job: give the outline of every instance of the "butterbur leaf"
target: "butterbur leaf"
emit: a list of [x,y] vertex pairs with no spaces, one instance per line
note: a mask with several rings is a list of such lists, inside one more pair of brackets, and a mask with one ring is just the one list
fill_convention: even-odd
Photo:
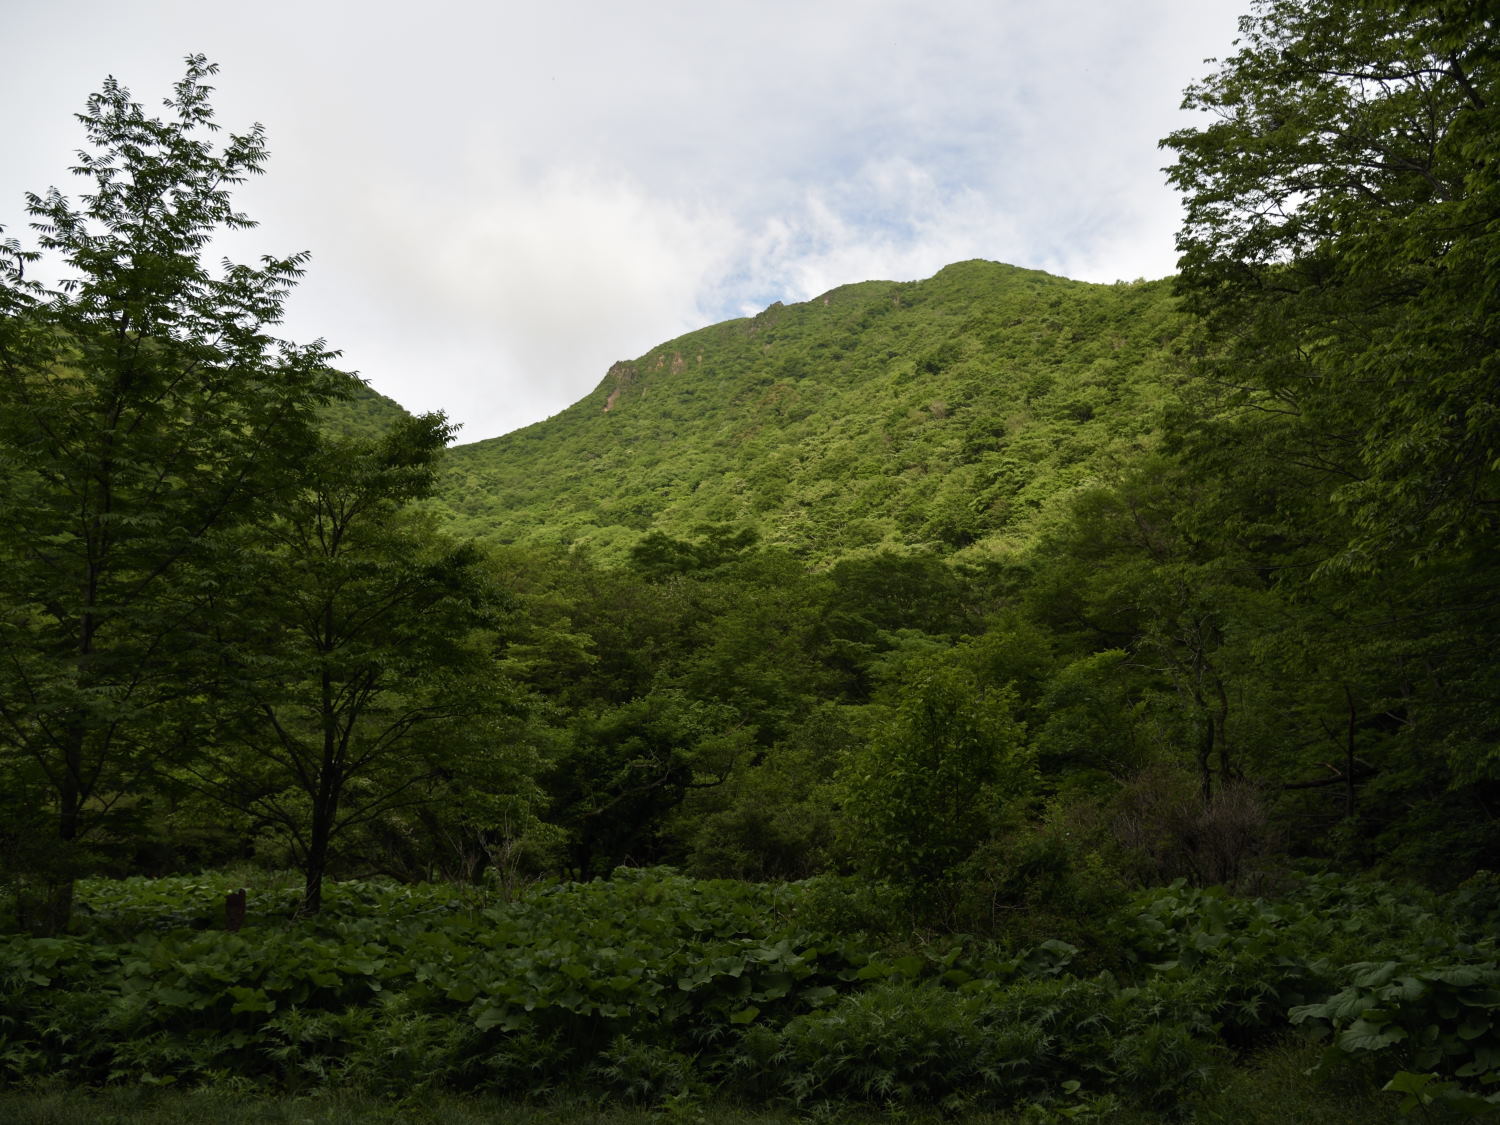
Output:
[[1384,1091],[1406,1094],[1401,1103],[1401,1110],[1406,1113],[1429,1102],[1433,1099],[1428,1087],[1439,1077],[1433,1073],[1419,1074],[1402,1070],[1383,1087]]
[[757,998],[764,999],[778,999],[788,995],[794,983],[792,976],[786,973],[773,973],[767,975],[759,982],[759,986],[756,990]]
[[1330,1002],[1331,1010],[1329,1018],[1337,1022],[1342,1022],[1357,1018],[1376,1005],[1377,1001],[1371,994],[1350,990],[1333,998]]
[[1383,1086],[1384,1091],[1411,1094],[1421,1094],[1438,1076],[1434,1073],[1419,1074],[1407,1071],[1400,1071]]
[[1356,967],[1366,970],[1356,975],[1353,982],[1355,986],[1362,988],[1377,988],[1389,982],[1400,967],[1398,962],[1388,961],[1382,964],[1368,963]]
[[1330,1006],[1324,1003],[1294,1006],[1289,1010],[1288,1017],[1292,1024],[1300,1024],[1309,1019],[1328,1019],[1330,1015]]
[[484,1031],[498,1026],[507,1030],[511,1029],[512,1018],[506,1009],[501,1007],[488,1006],[475,1018],[475,1025],[479,1030]]
[[156,1003],[165,1007],[184,1007],[191,1006],[194,999],[193,994],[183,989],[169,986],[156,990],[152,998]]
[[1486,1071],[1500,1069],[1500,1047],[1493,1044],[1485,1044],[1475,1047],[1474,1052],[1474,1061]]
[[1479,1015],[1472,1015],[1460,1024],[1458,1028],[1458,1034],[1461,1039],[1468,1040],[1474,1040],[1490,1032],[1493,1026],[1491,1020]]
[[235,1001],[231,1009],[231,1013],[262,1012],[269,1013],[275,1011],[276,1003],[262,989],[242,987],[231,987],[228,992]]
[[1394,1043],[1405,1040],[1408,1034],[1405,1029],[1396,1024],[1383,1026],[1363,1020],[1358,1020],[1337,1035],[1336,1042],[1341,1049],[1350,1052],[1380,1050]]
[[1419,998],[1427,992],[1427,984],[1416,977],[1407,975],[1400,977],[1387,992],[1387,998],[1407,1001]]
[[1486,974],[1480,968],[1473,966],[1455,966],[1446,968],[1429,970],[1428,975],[1430,979],[1460,988],[1469,988],[1480,982]]

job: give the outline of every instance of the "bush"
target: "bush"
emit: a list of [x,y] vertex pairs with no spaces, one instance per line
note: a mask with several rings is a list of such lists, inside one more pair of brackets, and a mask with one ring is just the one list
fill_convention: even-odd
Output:
[[1228,782],[1205,803],[1193,778],[1185,771],[1158,768],[1135,775],[1110,803],[1114,833],[1121,847],[1133,858],[1136,871],[1144,882],[1168,882],[1183,877],[1197,885],[1222,885],[1238,889],[1265,889],[1273,884],[1278,871],[1274,859],[1278,850],[1261,794],[1252,783],[1237,780]]

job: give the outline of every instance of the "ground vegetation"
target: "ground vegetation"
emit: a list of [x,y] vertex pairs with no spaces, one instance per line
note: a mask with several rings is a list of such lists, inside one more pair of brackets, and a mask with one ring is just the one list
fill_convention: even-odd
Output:
[[[1492,18],[1472,4],[1260,0],[1229,54],[1186,97],[1209,121],[1166,139],[1187,207],[1177,279],[1096,287],[987,262],[959,263],[920,283],[866,282],[689,335],[612,369],[596,392],[547,424],[451,451],[442,417],[408,418],[328,366],[328,352],[276,346],[263,333],[300,258],[209,278],[195,264],[207,226],[243,224],[215,187],[193,211],[196,161],[258,166],[258,132],[214,152],[181,139],[206,119],[205,62],[193,59],[164,126],[107,84],[85,126],[146,131],[169,149],[157,162],[85,157],[102,212],[85,224],[59,194],[32,200],[43,248],[69,255],[82,280],[54,293],[27,280],[28,251],[7,243],[0,323],[0,504],[0,767],[5,803],[0,1077],[40,1098],[49,1080],[373,1098],[583,1100],[688,1116],[726,1105],[802,1116],[935,1111],[987,1120],[1477,1119],[1497,1112],[1496,854],[1500,854],[1495,453],[1496,38]],[[154,277],[189,295],[144,318],[132,283]],[[129,188],[171,171],[180,197]],[[281,418],[272,462],[252,455]]]

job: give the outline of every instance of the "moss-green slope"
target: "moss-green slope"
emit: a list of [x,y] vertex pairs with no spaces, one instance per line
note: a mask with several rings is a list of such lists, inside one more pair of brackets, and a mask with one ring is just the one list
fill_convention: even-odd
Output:
[[347,397],[328,402],[320,411],[322,430],[337,437],[375,438],[384,433],[394,422],[408,413],[399,403],[375,390],[362,380],[351,375],[347,382]]
[[868,282],[838,288],[818,298],[695,331],[613,367],[592,394],[552,419],[495,439],[455,448],[440,490],[440,506],[459,532],[498,542],[582,544],[608,559],[631,546],[649,528],[683,536],[706,522],[754,527],[767,543],[786,546],[810,558],[830,558],[878,546],[925,545],[947,551],[984,552],[1025,538],[1048,501],[1147,441],[1184,330],[1165,282],[1100,286],[979,260],[951,265],[928,280],[910,283]]

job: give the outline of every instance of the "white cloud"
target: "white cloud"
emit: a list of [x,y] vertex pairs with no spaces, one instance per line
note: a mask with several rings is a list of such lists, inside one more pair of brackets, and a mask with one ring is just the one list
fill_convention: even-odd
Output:
[[[944,189],[932,172],[904,158],[870,162],[844,182],[809,187],[789,211],[769,219],[746,240],[745,273],[732,279],[735,287],[759,298],[771,293],[786,300],[805,300],[841,284],[872,279],[910,279],[929,275],[953,261],[978,256],[1008,259],[1025,248],[1026,241],[1016,224],[971,188]],[[740,305],[742,314],[757,311],[755,302]]]
[[497,163],[489,172],[434,199],[393,186],[375,186],[345,203],[347,228],[364,236],[328,238],[345,282],[353,280],[358,290],[337,303],[313,270],[299,295],[289,335],[318,314],[319,332],[360,341],[346,358],[383,390],[380,373],[397,369],[409,375],[400,400],[413,410],[442,409],[465,424],[464,439],[478,439],[555,412],[590,391],[613,361],[637,355],[664,339],[700,326],[713,316],[700,306],[700,296],[733,255],[738,233],[730,219],[687,203],[650,196],[625,173],[586,168],[554,168],[532,181]]
[[236,255],[311,248],[312,269],[288,310],[287,336],[325,337],[379,388],[414,409],[447,408],[472,441],[559,411],[597,383],[609,364],[701,324],[865,279],[925,277],[953,260],[983,256],[1090,280],[1159,276],[1173,269],[1177,205],[1163,184],[1157,139],[1179,124],[1180,89],[1203,71],[1201,56],[1228,51],[1239,0],[1057,0],[1046,7],[1022,0],[729,0],[711,5],[687,0],[563,0],[547,5],[433,0],[418,8],[381,1],[267,0],[254,11],[174,0],[59,0],[9,15],[0,99],[13,108],[0,184],[0,224],[21,235],[20,192],[58,182],[79,135],[70,115],[111,71],[151,105],[168,92],[184,54],[200,49],[221,62],[219,120],[234,129],[260,118],[271,131],[271,168],[241,198],[263,228],[229,244]]

